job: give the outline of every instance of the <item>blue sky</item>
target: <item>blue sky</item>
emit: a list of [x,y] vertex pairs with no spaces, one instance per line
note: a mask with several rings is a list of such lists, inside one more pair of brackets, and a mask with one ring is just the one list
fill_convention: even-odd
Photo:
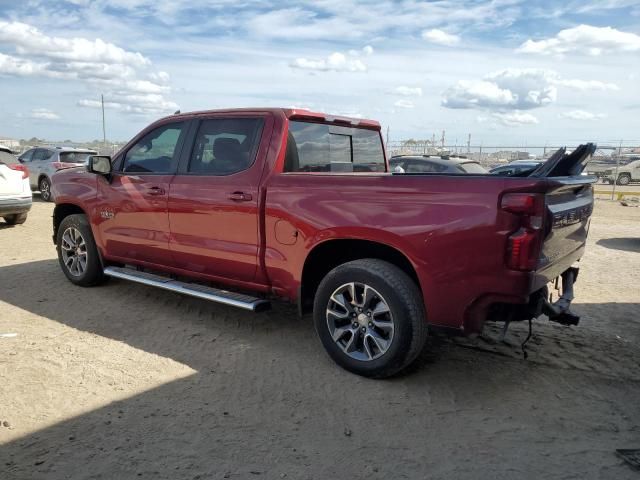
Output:
[[428,138],[446,129],[448,143],[463,142],[471,132],[472,143],[521,145],[620,141],[640,143],[640,3],[621,0],[546,2],[500,0],[491,2],[469,1],[401,1],[327,0],[305,1],[237,0],[140,0],[0,1],[0,137],[87,140],[101,137],[100,94],[105,93],[108,138],[126,141],[149,122],[179,108],[183,111],[225,107],[268,106],[298,106],[331,113],[377,119],[390,128],[391,139]]

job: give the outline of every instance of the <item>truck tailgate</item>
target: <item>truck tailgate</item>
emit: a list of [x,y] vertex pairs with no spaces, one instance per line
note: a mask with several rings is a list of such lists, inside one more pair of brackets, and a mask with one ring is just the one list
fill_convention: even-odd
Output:
[[545,194],[546,213],[545,226],[545,235],[534,283],[534,289],[539,288],[559,275],[581,257],[586,243],[591,215],[593,211],[594,200],[592,183],[595,179],[591,177],[577,176],[579,177],[556,178],[550,179],[549,189]]

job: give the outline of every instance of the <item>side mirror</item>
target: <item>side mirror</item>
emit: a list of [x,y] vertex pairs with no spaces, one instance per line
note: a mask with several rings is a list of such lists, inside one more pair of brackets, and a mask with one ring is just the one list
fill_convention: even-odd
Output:
[[106,155],[94,155],[88,157],[87,164],[87,171],[91,173],[107,176],[111,174],[111,157]]

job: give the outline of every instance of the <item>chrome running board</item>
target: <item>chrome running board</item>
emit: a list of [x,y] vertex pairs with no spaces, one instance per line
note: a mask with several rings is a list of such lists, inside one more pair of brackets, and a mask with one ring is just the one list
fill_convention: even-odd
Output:
[[262,299],[248,295],[231,292],[202,285],[183,282],[159,275],[140,271],[129,268],[113,267],[108,267],[104,269],[104,274],[111,277],[123,279],[199,298],[255,312],[262,311],[270,308],[270,301]]

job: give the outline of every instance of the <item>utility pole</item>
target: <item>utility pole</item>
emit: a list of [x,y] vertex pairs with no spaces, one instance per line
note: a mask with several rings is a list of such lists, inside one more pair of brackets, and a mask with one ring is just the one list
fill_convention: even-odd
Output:
[[445,130],[443,130],[442,133],[441,141],[441,145],[444,149],[445,141]]
[[387,126],[386,135],[386,142],[387,150],[389,147],[389,128],[391,127]]
[[468,136],[467,145],[467,153],[470,153],[471,138],[471,134],[469,132]]
[[618,173],[620,160],[621,156],[621,152],[623,140],[620,140],[617,158],[616,159],[616,165],[614,178],[612,192],[611,196],[611,200],[614,200],[615,193],[616,189],[616,185],[618,181]]
[[101,94],[101,98],[102,118],[103,140],[103,148],[107,149],[106,148],[106,134],[105,119],[104,100],[104,96],[105,95]]

